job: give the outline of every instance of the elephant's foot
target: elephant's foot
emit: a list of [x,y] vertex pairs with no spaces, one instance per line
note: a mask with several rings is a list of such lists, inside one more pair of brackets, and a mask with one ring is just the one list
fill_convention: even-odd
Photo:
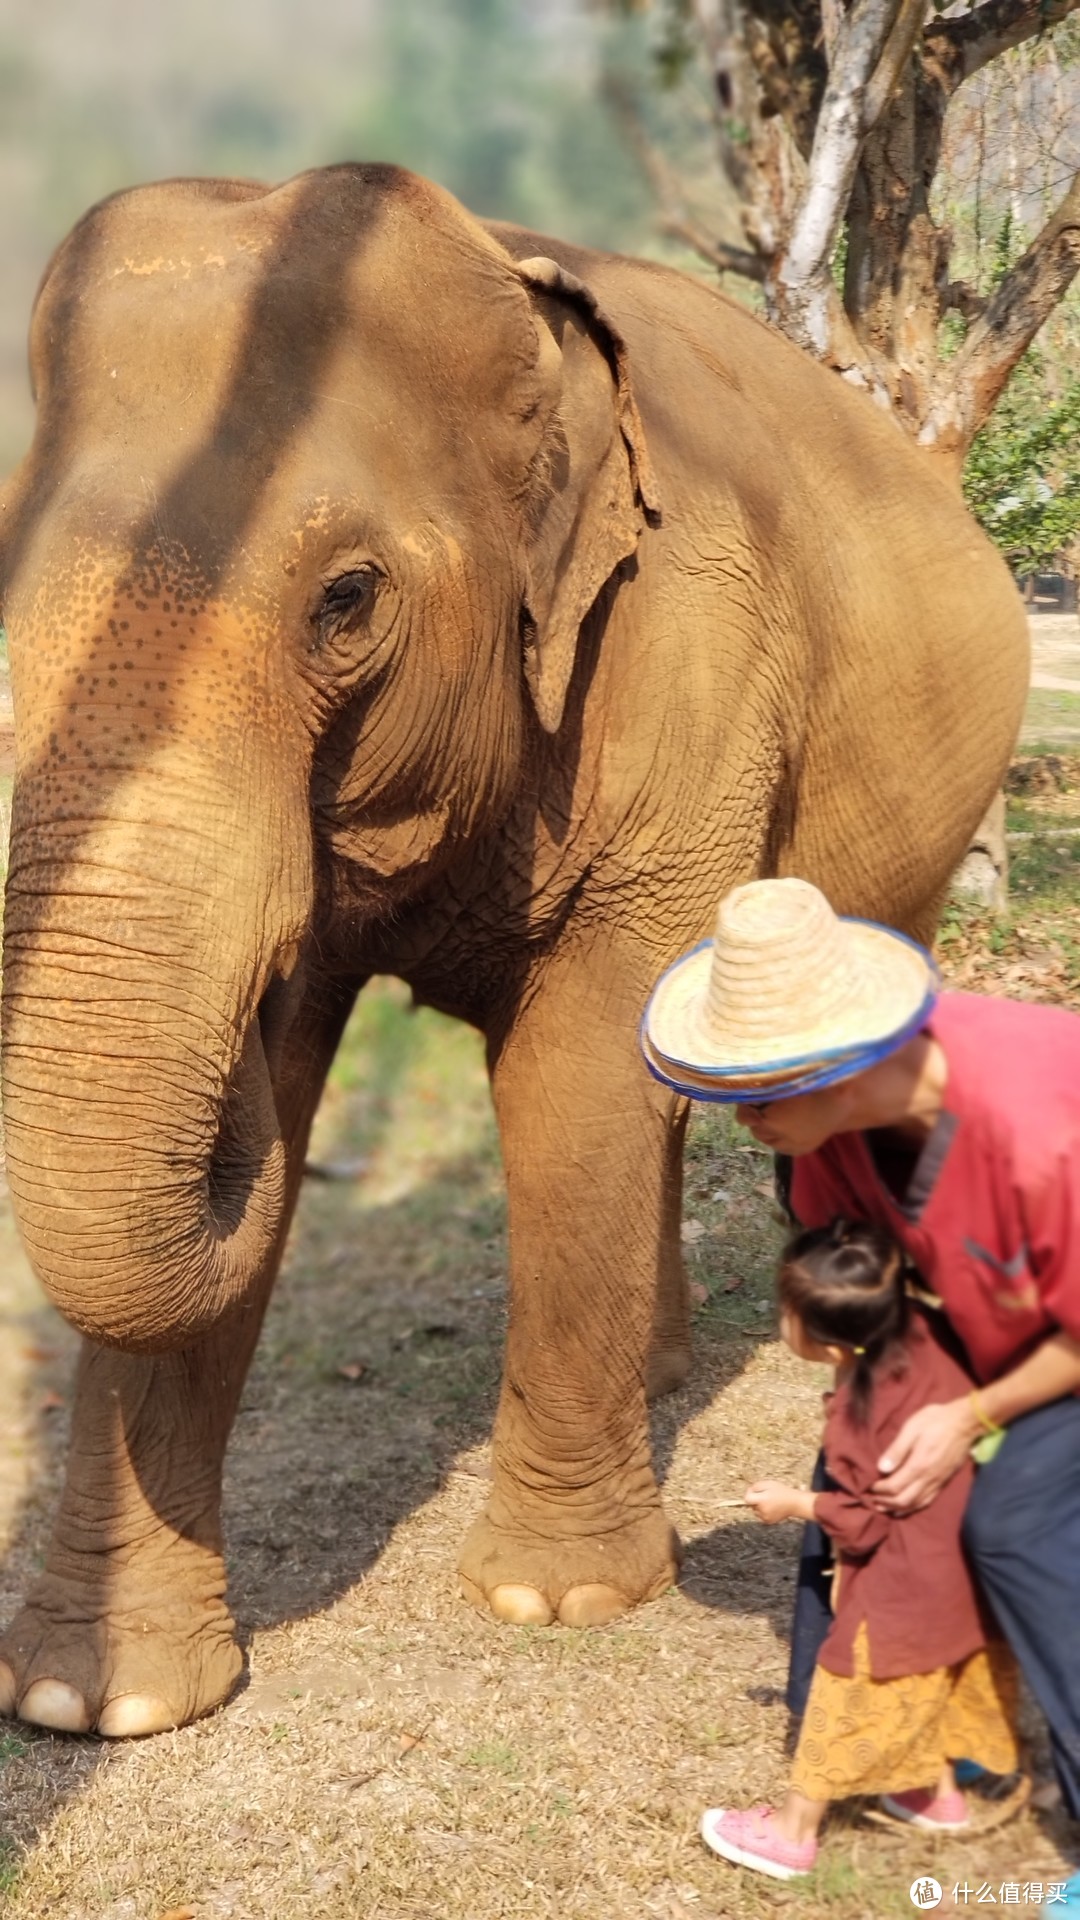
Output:
[[569,1539],[497,1526],[486,1512],[478,1518],[466,1537],[459,1565],[461,1592],[471,1604],[513,1624],[599,1626],[665,1591],[676,1578],[681,1557],[679,1539],[660,1508],[623,1527]]
[[76,1575],[45,1573],[0,1641],[0,1714],[61,1731],[119,1738],[155,1733],[195,1720],[225,1700],[238,1679],[243,1662],[222,1595],[224,1580],[220,1559],[192,1549],[194,1581],[181,1583],[177,1566],[159,1568],[160,1584],[128,1581],[119,1569],[103,1579],[100,1565],[81,1582]]

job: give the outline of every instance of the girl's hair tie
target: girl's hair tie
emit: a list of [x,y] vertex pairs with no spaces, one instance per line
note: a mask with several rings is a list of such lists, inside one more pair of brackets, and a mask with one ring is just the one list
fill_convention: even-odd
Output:
[[865,1346],[853,1346],[852,1351],[856,1356],[864,1356],[866,1351]]

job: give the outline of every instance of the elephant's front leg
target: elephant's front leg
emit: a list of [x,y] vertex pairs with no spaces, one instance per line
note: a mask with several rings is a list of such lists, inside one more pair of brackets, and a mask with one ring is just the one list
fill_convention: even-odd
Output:
[[[248,1304],[195,1346],[155,1358],[83,1345],[77,1374],[68,1474],[44,1569],[0,1643],[0,1713],[57,1729],[119,1737],[149,1733],[187,1723],[226,1699],[243,1663],[226,1603],[220,1514],[224,1452],[278,1262],[276,1253],[253,1288]],[[310,1122],[354,993],[323,988],[299,1010],[278,1061],[277,1100],[289,1161],[289,1209],[295,1199]]]
[[233,1324],[194,1349],[153,1359],[83,1345],[77,1376],[68,1474],[44,1569],[0,1643],[0,1712],[53,1728],[115,1736],[146,1734],[185,1723],[220,1703],[232,1689],[243,1664],[226,1604],[219,1508],[224,1449],[257,1326],[249,1330]]
[[608,952],[585,959],[556,959],[532,989],[492,1073],[509,1191],[511,1304],[505,1371],[495,1430],[492,1498],[465,1542],[461,1570],[464,1595],[512,1622],[598,1624],[668,1588],[678,1569],[679,1542],[663,1511],[652,1468],[646,1410],[650,1344],[655,1334],[667,1335],[666,1373],[672,1369],[673,1302],[682,1292],[678,1237],[682,1131],[680,1106],[648,1077],[637,1050],[636,1027],[650,972],[647,955],[630,959]]

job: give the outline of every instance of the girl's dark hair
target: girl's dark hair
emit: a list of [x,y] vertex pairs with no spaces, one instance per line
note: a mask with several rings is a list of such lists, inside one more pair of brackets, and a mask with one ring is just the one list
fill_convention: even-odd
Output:
[[849,1385],[852,1413],[858,1423],[867,1420],[874,1375],[890,1358],[898,1371],[903,1365],[901,1350],[910,1317],[903,1252],[891,1235],[880,1226],[837,1218],[828,1227],[803,1231],[792,1239],[782,1256],[778,1284],[780,1304],[796,1318],[812,1340],[822,1345],[839,1345],[853,1350],[855,1362]]

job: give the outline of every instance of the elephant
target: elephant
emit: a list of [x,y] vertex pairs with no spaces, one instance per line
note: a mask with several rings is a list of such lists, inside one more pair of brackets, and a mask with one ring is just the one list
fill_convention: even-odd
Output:
[[680,1559],[650,1461],[646,1400],[686,1377],[690,1311],[678,1240],[686,1105],[649,1077],[638,1058],[637,1021],[658,971],[708,931],[719,894],[750,877],[796,873],[824,887],[837,909],[930,936],[949,878],[1008,763],[1027,686],[1027,626],[1010,575],[951,487],[873,404],[722,293],[679,271],[477,221],[445,190],[390,165],[344,163],[282,184],[185,179],[134,187],[92,208],[54,254],[30,323],[36,434],[0,499],[0,578],[16,710],[16,770],[5,922],[3,1093],[11,1192],[26,1250],[49,1297],[82,1335],[68,1473],[43,1570],[0,1642],[0,1712],[49,1727],[129,1737],[184,1723],[226,1700],[243,1666],[227,1601],[219,1509],[223,1454],[298,1190],[309,1126],[355,994],[376,973],[483,1033],[509,1191],[510,1306],[489,1503],[463,1541],[463,1596],[506,1621],[598,1625],[669,1587]]

